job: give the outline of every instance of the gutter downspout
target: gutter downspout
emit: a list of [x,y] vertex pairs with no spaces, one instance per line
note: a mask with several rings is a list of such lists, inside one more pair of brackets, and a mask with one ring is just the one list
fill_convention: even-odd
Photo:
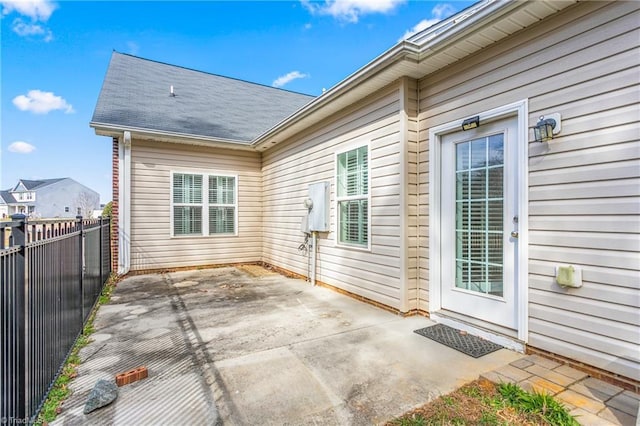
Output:
[[118,274],[123,275],[129,272],[130,268],[130,232],[131,228],[130,219],[130,199],[131,201],[130,190],[131,150],[131,133],[128,131],[124,131],[119,148],[119,210],[118,243],[119,247],[118,254]]

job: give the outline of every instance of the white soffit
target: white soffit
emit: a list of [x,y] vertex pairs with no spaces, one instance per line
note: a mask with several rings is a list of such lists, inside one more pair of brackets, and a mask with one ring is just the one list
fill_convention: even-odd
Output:
[[416,35],[407,42],[403,41],[378,57],[313,101],[254,140],[252,145],[261,151],[265,150],[349,106],[402,77],[422,78],[481,50],[574,4],[578,0],[558,0],[512,1],[498,0],[483,3],[469,13],[450,22],[444,22],[440,31],[434,34]]
[[442,68],[460,60],[548,17],[577,2],[573,0],[564,0],[560,1],[525,1],[509,2],[505,4],[504,9],[455,34],[448,40],[443,40],[428,47],[427,51],[421,57],[419,68],[420,72],[416,78],[421,78]]

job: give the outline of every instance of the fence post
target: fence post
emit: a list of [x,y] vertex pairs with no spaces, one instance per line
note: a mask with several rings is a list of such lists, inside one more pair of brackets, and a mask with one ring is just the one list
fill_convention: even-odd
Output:
[[17,362],[15,376],[15,382],[18,393],[17,404],[18,412],[14,414],[16,419],[24,419],[28,417],[27,407],[28,405],[26,388],[27,362],[26,356],[27,352],[26,327],[26,322],[28,318],[27,311],[27,284],[26,233],[26,215],[22,214],[15,214],[11,216],[12,221],[19,223],[11,229],[11,234],[14,246],[19,246],[20,250],[15,262],[15,304],[14,309],[16,329]]
[[100,285],[100,289],[104,283],[103,272],[103,237],[104,239],[103,230],[103,218],[101,215],[99,218],[99,249],[98,247],[99,255],[99,269]]
[[113,259],[112,242],[112,217],[107,215],[106,219],[107,223],[106,236],[108,242],[107,245],[107,250],[104,252],[108,259],[106,271],[108,279],[113,271],[113,267],[112,263]]
[[85,314],[84,291],[84,273],[85,269],[84,248],[84,233],[82,215],[76,216],[77,226],[79,230],[79,257],[80,255],[79,264],[79,286],[81,306],[81,317],[80,322],[81,330],[84,323]]

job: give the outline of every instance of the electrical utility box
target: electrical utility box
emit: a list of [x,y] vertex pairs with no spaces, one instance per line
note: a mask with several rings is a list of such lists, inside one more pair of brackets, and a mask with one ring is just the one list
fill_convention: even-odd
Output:
[[309,185],[309,197],[312,203],[308,216],[308,229],[312,232],[330,232],[330,182],[317,182]]

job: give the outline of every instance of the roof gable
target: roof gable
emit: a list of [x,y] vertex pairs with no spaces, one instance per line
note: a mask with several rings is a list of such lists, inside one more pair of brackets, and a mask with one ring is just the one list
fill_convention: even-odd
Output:
[[28,189],[24,183],[20,180],[16,185],[16,186],[11,189],[11,192],[20,192],[27,191]]
[[[108,125],[123,128],[145,129],[173,134],[204,136],[221,140],[248,143],[260,134],[313,99],[311,96],[184,68],[131,56],[114,51],[107,72],[92,119],[92,125]],[[170,95],[171,86],[175,96]]]

